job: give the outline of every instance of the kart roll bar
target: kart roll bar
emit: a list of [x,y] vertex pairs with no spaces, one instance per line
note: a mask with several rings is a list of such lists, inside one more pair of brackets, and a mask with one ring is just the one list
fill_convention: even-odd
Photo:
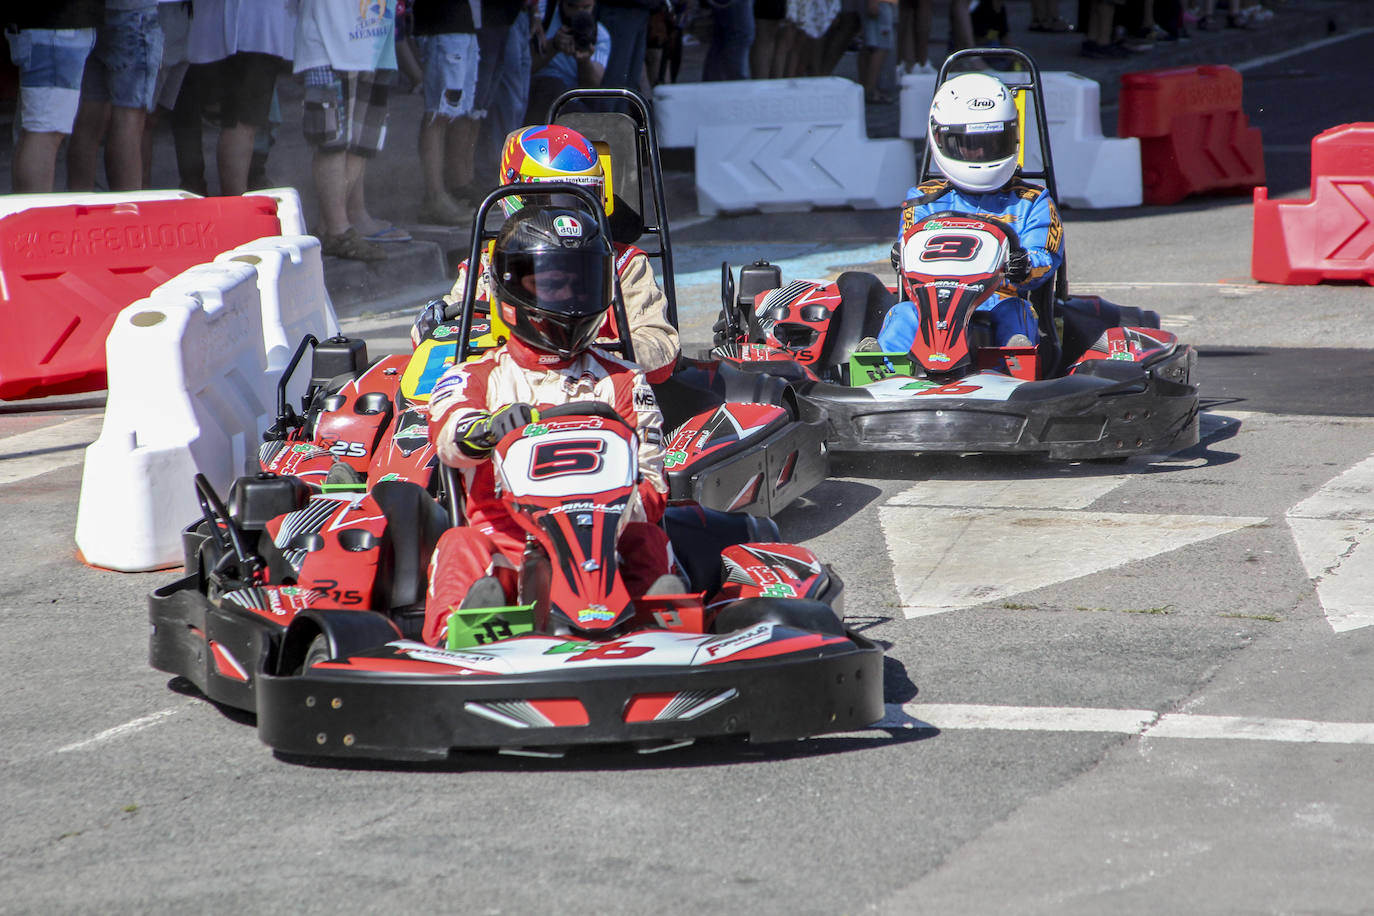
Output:
[[[1038,170],[1019,169],[1020,177],[1042,181],[1053,202],[1058,206],[1059,200],[1043,94],[1044,86],[1039,68],[1029,55],[1016,48],[986,47],[964,49],[953,52],[941,63],[935,85],[940,86],[952,75],[970,70],[959,63],[974,59],[1008,60],[1014,69],[992,73],[1011,89],[1025,92],[1031,99],[1036,122],[1036,138],[1042,165]],[[1045,286],[1039,289],[1052,294],[1041,297],[1032,294],[1040,321],[1042,339],[1054,342],[1057,361],[1058,341],[1055,320],[1057,302],[1068,298],[1067,252],[1061,252],[1062,262],[1056,273],[1052,290]],[[930,131],[927,131],[918,170],[918,184],[940,175],[932,164]]]
[[[650,192],[654,210],[652,221],[645,221],[640,232],[657,236],[657,250],[644,250],[647,256],[660,260],[659,283],[665,294],[669,320],[676,328],[678,319],[672,250],[661,166],[660,150],[653,117],[647,101],[633,90],[615,88],[572,89],[558,96],[550,106],[546,123],[558,123],[578,131],[593,141],[607,142],[612,152],[612,188],[626,187],[624,168],[628,164],[641,176],[647,161],[651,187]],[[634,150],[617,149],[608,136],[606,126],[614,119],[628,117],[634,122],[636,141]],[[588,101],[624,102],[628,111],[563,111],[573,103],[582,103]],[[636,212],[643,218],[645,201],[642,183],[636,181],[638,201],[624,201],[638,208]]]
[[[493,206],[506,197],[566,194],[576,197],[584,207],[588,216],[594,215],[609,246],[611,237],[608,220],[601,202],[585,186],[562,182],[504,184],[488,194],[478,206],[474,219],[461,304],[460,331],[457,347],[457,363],[464,362],[475,353],[470,338],[475,310],[477,283],[481,274],[482,255],[487,241],[495,239],[500,229],[486,229],[487,217]],[[618,351],[626,361],[634,362],[634,356],[629,326],[618,275],[612,270],[613,286],[612,307],[620,339],[614,343],[598,344],[602,349]],[[495,309],[495,299],[490,303]]]

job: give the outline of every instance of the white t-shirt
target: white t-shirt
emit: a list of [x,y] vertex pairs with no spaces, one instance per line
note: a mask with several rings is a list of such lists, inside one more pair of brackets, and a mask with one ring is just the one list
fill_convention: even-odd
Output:
[[188,60],[192,63],[209,63],[224,59],[238,52],[254,52],[270,54],[289,61],[293,58],[297,20],[297,0],[196,0],[188,36]]
[[364,0],[360,3],[343,0],[300,0],[299,26],[296,36],[293,68],[296,72],[327,66],[339,71],[370,71],[396,68],[394,24],[396,0]]

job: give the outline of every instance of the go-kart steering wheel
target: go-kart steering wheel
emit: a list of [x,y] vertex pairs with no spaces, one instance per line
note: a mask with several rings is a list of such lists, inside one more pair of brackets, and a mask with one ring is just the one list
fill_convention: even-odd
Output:
[[611,406],[602,401],[580,400],[538,409],[539,419],[550,419],[567,416],[593,416],[618,422],[629,428],[630,423]]
[[1006,234],[1009,244],[1009,249],[1014,250],[1022,247],[1016,230],[1006,221],[1002,219],[983,214],[976,214],[947,210],[923,216],[918,222],[924,222],[928,220],[942,218],[976,219],[995,225]]

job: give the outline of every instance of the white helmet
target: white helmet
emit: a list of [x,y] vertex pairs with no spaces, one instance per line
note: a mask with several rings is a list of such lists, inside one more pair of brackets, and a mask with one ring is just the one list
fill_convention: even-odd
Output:
[[1010,91],[998,78],[981,73],[962,73],[949,79],[937,89],[930,108],[929,142],[935,164],[957,188],[973,193],[986,193],[1002,187],[1016,170],[1019,139],[1017,110]]

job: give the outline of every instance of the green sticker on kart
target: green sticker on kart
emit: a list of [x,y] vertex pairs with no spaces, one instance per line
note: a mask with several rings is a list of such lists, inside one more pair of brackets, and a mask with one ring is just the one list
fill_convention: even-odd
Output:
[[448,625],[447,646],[449,650],[469,649],[528,633],[533,631],[534,605],[488,608],[458,609],[450,614]]
[[849,373],[850,385],[856,387],[867,385],[896,376],[916,376],[920,374],[910,353],[855,352],[850,355],[849,364]]

